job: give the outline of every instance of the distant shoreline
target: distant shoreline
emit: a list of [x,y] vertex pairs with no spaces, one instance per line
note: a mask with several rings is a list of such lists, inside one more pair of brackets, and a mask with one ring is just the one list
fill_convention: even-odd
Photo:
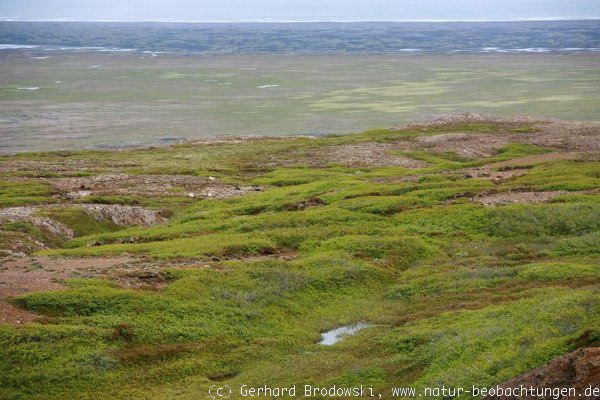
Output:
[[201,24],[318,24],[322,23],[329,24],[377,23],[476,23],[517,22],[551,22],[555,21],[559,22],[600,21],[600,17],[579,18],[543,17],[538,18],[508,19],[481,20],[477,19],[450,19],[446,20],[442,19],[418,20],[311,20],[206,20],[169,20],[165,19],[143,20],[106,20],[100,19],[96,20],[80,19],[29,19],[7,18],[0,18],[0,22],[69,22],[92,23],[164,23]]
[[[363,52],[349,53],[350,54],[393,54],[400,55],[404,54],[417,55],[424,55],[441,54],[446,55],[467,54],[563,54],[600,53],[600,47],[577,47],[555,48],[540,47],[520,48],[481,47],[483,48],[471,48],[448,50],[409,48],[391,49],[379,52],[373,52],[367,51]],[[134,53],[149,54],[155,56],[162,54],[193,54],[216,55],[255,54],[286,54],[284,53],[271,53],[267,52],[245,53],[233,53],[207,52],[179,49],[167,51],[154,51],[141,48],[129,48],[98,46],[77,46],[57,45],[5,43],[0,43],[0,54],[9,51],[37,51],[48,52],[113,53]],[[306,55],[311,55],[344,54],[333,51],[316,51],[304,53]],[[289,53],[292,54],[302,54],[300,53]]]
[[565,52],[599,52],[600,48],[597,33],[600,29],[600,20],[554,20],[491,21],[438,21],[434,22],[418,21],[405,22],[385,21],[307,22],[249,22],[208,22],[138,21],[132,22],[80,21],[0,21],[0,47],[8,48],[22,46],[48,47],[48,51],[59,50],[180,52],[211,54],[265,54],[269,53],[290,54],[375,53],[399,54],[406,53],[414,54],[435,53],[445,54],[466,53],[534,53]]

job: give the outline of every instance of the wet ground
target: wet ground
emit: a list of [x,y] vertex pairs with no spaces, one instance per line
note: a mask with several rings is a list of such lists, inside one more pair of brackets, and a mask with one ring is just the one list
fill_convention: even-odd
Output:
[[200,139],[225,134],[266,134],[271,135],[347,133],[408,123],[454,112],[467,110],[507,115],[525,114],[566,119],[592,120],[597,118],[599,107],[597,71],[600,65],[600,54],[483,54],[437,55],[415,54],[363,55],[264,55],[204,56],[157,54],[46,51],[34,48],[0,51],[0,153],[58,149],[111,148],[146,145],[166,145],[189,139]]

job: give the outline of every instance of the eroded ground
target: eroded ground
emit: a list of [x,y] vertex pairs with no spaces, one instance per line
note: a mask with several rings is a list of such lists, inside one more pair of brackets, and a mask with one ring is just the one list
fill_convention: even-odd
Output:
[[[229,137],[156,148],[126,150],[28,153],[0,158],[0,369],[0,397],[15,398],[199,398],[217,381],[233,386],[310,382],[316,385],[371,385],[384,395],[394,386],[490,386],[504,382],[572,350],[598,344],[599,309],[600,133],[599,124],[525,118],[501,118],[461,113],[423,124],[343,136],[271,138]],[[320,333],[360,323],[370,326],[332,346],[319,346]]]

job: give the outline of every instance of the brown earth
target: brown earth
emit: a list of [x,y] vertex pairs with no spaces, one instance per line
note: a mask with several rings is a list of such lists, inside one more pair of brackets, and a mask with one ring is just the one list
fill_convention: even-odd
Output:
[[[430,151],[443,153],[452,152],[465,158],[475,158],[488,157],[496,154],[499,149],[510,143],[532,144],[551,149],[587,152],[600,152],[600,123],[533,119],[526,117],[500,118],[482,114],[471,114],[467,113],[449,115],[426,123],[407,126],[413,129],[425,129],[434,126],[452,128],[459,124],[470,123],[492,123],[500,124],[499,131],[492,134],[483,132],[443,133],[431,136],[416,137],[416,142]],[[523,124],[529,125],[525,131],[521,130]]]
[[[204,269],[208,268],[218,271],[227,272],[229,268],[217,260],[208,262],[203,260],[187,259],[166,262],[148,258],[134,258],[127,256],[96,258],[64,258],[22,255],[0,259],[0,323],[21,324],[33,321],[40,317],[25,310],[14,306],[7,301],[11,298],[23,294],[39,291],[60,290],[65,289],[64,280],[70,278],[100,278],[112,280],[120,287],[129,289],[144,290],[160,290],[168,284],[169,279],[165,272],[166,268],[189,269]],[[273,258],[288,260],[293,260],[298,255],[294,252],[283,252],[285,253],[240,258],[247,262],[260,261]]]
[[527,174],[529,170],[528,168],[518,168],[495,171],[488,165],[478,168],[470,169],[464,172],[466,177],[484,179],[491,180],[495,182],[499,182],[508,180],[522,176]]
[[488,157],[496,154],[499,149],[515,139],[507,135],[485,134],[470,133],[449,133],[419,137],[415,140],[430,151],[441,153],[448,152],[452,152],[464,158],[477,158]]
[[[528,372],[499,385],[502,389],[526,387],[541,390],[545,388],[571,388],[575,389],[575,395],[564,394],[556,396],[551,393],[539,396],[524,395],[520,396],[496,395],[484,397],[485,400],[520,399],[555,400],[559,399],[568,400],[598,400],[600,396],[600,347],[591,347],[583,348],[560,357],[556,358],[546,365]],[[584,392],[590,386],[598,389],[596,395]]]
[[567,191],[545,191],[541,192],[531,191],[524,191],[520,192],[507,192],[499,193],[483,196],[479,196],[472,199],[473,202],[479,203],[488,206],[490,206],[519,203],[541,203],[548,202],[552,199],[561,195],[568,193]]
[[549,131],[546,125],[542,125],[539,131],[525,134],[503,133],[486,134],[482,133],[446,133],[430,136],[416,137],[417,142],[424,146],[427,150],[440,153],[451,152],[468,159],[474,159],[493,156],[503,147],[510,143],[534,144],[541,147],[559,150],[576,150],[584,152],[600,152],[600,128],[594,133],[569,133],[568,129],[560,131]]
[[392,154],[391,152],[406,149],[402,143],[389,143],[366,142],[357,144],[348,144],[332,146],[315,150],[308,155],[311,164],[318,166],[326,166],[332,164],[337,164],[350,167],[372,167],[399,166],[414,169],[422,168],[428,166],[425,162]]
[[37,291],[60,290],[64,288],[62,281],[66,278],[88,276],[92,274],[98,275],[104,270],[126,262],[130,259],[125,257],[101,258],[67,259],[43,257],[17,257],[15,258],[7,258],[0,260],[0,323],[6,323],[19,324],[34,321],[38,316],[20,308],[14,306],[6,301],[12,297]]
[[72,199],[94,195],[106,196],[117,195],[162,196],[180,196],[225,198],[244,194],[260,188],[254,187],[240,187],[221,183],[218,179],[211,177],[200,177],[188,175],[140,175],[118,174],[105,174],[87,177],[73,177],[50,179],[45,180],[50,184],[66,198]]
[[[20,295],[40,291],[61,290],[65,289],[64,280],[70,278],[97,278],[108,279],[116,283],[120,287],[128,289],[145,290],[160,290],[168,284],[169,279],[165,272],[166,268],[191,269],[199,269],[210,268],[220,271],[227,271],[226,267],[216,263],[193,259],[164,262],[160,260],[141,258],[134,258],[126,256],[95,258],[65,258],[21,255],[0,259],[0,323],[19,324],[35,321],[41,317],[8,303],[11,298]],[[268,256],[284,259],[293,259],[296,254],[286,253],[278,255]],[[253,258],[247,258],[246,261],[253,261]],[[257,257],[256,260],[265,259]]]
[[593,152],[600,151],[600,124],[589,122],[588,123],[569,121],[552,121],[550,122],[540,123],[534,124],[534,128],[538,131],[524,135],[525,139],[528,143],[551,148],[574,150],[585,152]]

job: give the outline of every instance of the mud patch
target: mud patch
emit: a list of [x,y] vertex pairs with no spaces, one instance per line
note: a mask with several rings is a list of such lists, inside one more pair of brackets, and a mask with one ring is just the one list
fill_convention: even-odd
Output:
[[9,297],[24,293],[36,291],[57,290],[64,288],[61,281],[70,277],[79,277],[98,276],[104,273],[109,269],[128,262],[131,258],[125,257],[87,258],[64,258],[42,257],[19,257],[10,259],[4,259],[0,268],[0,297]]
[[[575,396],[561,396],[560,398],[566,400],[572,400],[576,399],[587,400],[594,400],[598,398],[597,396],[590,394],[586,396],[585,391],[589,386],[596,387],[600,381],[600,348],[595,347],[581,349],[557,358],[546,365],[528,372],[499,385],[502,388],[534,387],[535,388],[574,388],[576,393]],[[486,396],[484,400],[491,400],[512,399],[512,396]],[[551,393],[546,396],[540,396],[535,398],[546,400],[555,399]],[[534,397],[522,397],[526,400]]]

